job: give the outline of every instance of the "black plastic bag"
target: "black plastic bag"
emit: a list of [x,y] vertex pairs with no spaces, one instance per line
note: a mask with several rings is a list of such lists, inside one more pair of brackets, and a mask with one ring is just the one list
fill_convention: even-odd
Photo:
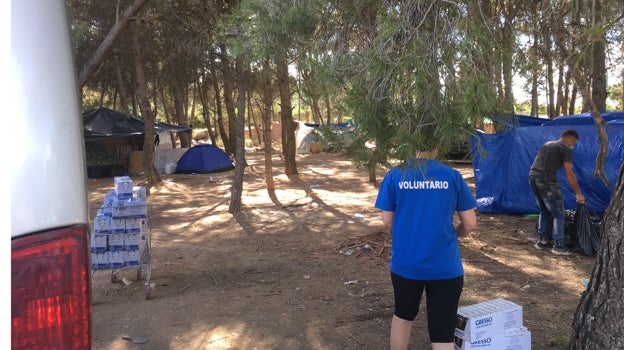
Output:
[[594,256],[599,249],[600,239],[599,234],[600,220],[598,220],[593,216],[590,213],[584,204],[579,204],[575,212],[574,219],[569,231],[572,248],[582,254],[588,256]]

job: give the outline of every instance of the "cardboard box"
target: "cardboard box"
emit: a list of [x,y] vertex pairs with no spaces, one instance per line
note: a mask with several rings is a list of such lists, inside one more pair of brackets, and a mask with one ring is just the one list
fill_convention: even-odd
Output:
[[116,234],[114,235],[109,235],[108,244],[108,250],[111,251],[119,251],[124,250],[125,238],[125,234]]
[[91,253],[106,252],[107,250],[107,235],[98,234],[94,232],[92,232],[90,242]]
[[470,342],[457,337],[455,337],[455,350],[531,350],[531,333],[524,327],[516,327],[508,330],[502,333]]
[[124,266],[124,251],[119,250],[121,251],[108,251],[108,255],[109,265],[110,268],[120,268]]
[[124,218],[116,218],[114,217],[110,219],[110,234],[113,235],[120,235],[126,232],[126,222]]
[[118,199],[117,193],[114,189],[112,190],[108,190],[104,197],[104,200],[103,205],[105,205],[110,206],[112,201],[116,199]]
[[129,267],[135,266],[139,266],[140,264],[140,259],[141,253],[139,249],[134,249],[132,250],[125,250],[124,253],[124,266]]
[[98,209],[96,216],[97,215],[101,215],[111,217],[112,215],[112,207],[109,206],[107,207],[103,205]]
[[92,268],[95,269],[105,269],[109,268],[109,252],[107,251],[105,252],[100,252],[92,253]]
[[112,215],[112,207],[114,202],[118,200],[117,194],[116,194],[115,190],[110,190],[105,194],[104,199],[102,205],[100,209],[101,210],[102,210],[105,215],[110,216]]
[[131,175],[141,174],[144,173],[143,166],[143,151],[132,151],[129,158],[128,167],[128,174]]
[[146,194],[146,190],[145,186],[134,186],[133,189],[133,195],[132,200],[138,200],[136,199],[144,200],[144,202],[147,198]]
[[96,234],[106,234],[110,233],[111,228],[110,225],[110,217],[103,214],[97,214],[94,219],[93,222],[93,232]]
[[458,308],[457,315],[457,325],[455,331],[455,336],[465,341],[472,342],[491,337],[513,328],[521,327],[523,318],[522,306],[516,304],[510,301],[503,299],[495,299],[485,302]]
[[140,238],[140,234],[138,233],[127,233],[123,235],[124,239],[124,250],[136,250],[140,248],[141,239]]
[[120,201],[116,202],[112,209],[112,218],[147,218],[147,204],[145,200],[138,199],[131,201]]
[[146,219],[140,218],[126,218],[125,221],[125,228],[126,228],[125,232],[128,233],[138,233],[141,231],[142,225],[145,220]]
[[118,199],[131,199],[133,194],[133,183],[132,179],[128,176],[115,176],[114,179],[114,189]]

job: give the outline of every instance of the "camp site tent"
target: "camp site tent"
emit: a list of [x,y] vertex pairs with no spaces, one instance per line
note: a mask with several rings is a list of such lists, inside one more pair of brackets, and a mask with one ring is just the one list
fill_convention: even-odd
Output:
[[320,139],[315,129],[319,127],[310,126],[302,122],[296,122],[298,126],[297,125],[296,131],[297,153],[310,153],[310,145],[315,142],[318,142]]
[[[297,153],[310,153],[312,143],[321,142],[326,150],[349,147],[352,143],[354,138],[353,133],[354,128],[350,122],[326,124],[318,124],[298,122],[298,126],[296,129]],[[334,136],[331,141],[329,140],[322,134],[325,128],[331,129]]]
[[175,173],[212,173],[225,171],[233,169],[234,167],[233,163],[225,152],[216,146],[209,144],[199,144],[187,150],[177,162]]
[[[477,209],[482,212],[522,214],[535,213],[539,211],[529,184],[528,177],[529,169],[538,150],[545,142],[559,139],[563,130],[574,129],[579,133],[580,139],[573,151],[573,165],[581,189],[587,200],[587,209],[602,214],[608,205],[624,156],[624,112],[603,113],[609,142],[604,172],[611,185],[605,185],[600,179],[594,176],[593,172],[598,151],[600,145],[597,130],[592,118],[588,113],[578,115],[561,117],[545,121],[540,126],[531,122],[515,126],[510,126],[504,131],[493,134],[488,134],[478,131],[471,139],[477,202]],[[562,169],[558,175],[564,197],[564,205],[566,209],[575,209],[576,205],[574,193],[567,183]]]

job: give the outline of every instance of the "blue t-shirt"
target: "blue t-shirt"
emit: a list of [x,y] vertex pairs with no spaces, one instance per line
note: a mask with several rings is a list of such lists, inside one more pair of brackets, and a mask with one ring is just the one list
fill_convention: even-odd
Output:
[[407,167],[394,167],[386,175],[380,187],[375,207],[385,211],[394,212],[390,269],[394,273],[409,279],[420,280],[434,280],[455,278],[464,275],[457,234],[453,222],[454,212],[476,208],[476,201],[470,189],[458,171],[437,161],[431,160],[409,161]]

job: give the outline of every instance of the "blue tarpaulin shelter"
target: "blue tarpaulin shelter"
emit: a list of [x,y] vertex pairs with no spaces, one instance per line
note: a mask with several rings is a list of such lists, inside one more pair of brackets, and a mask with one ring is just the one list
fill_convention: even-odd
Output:
[[[608,204],[624,158],[624,112],[610,112],[603,114],[609,141],[608,152],[603,172],[611,183],[609,188],[593,174],[599,147],[598,133],[590,114],[560,117],[538,125],[510,127],[503,131],[493,134],[487,134],[479,131],[471,139],[477,202],[477,209],[482,212],[522,214],[539,212],[528,179],[528,173],[534,158],[540,148],[545,142],[558,139],[565,129],[574,129],[580,134],[580,139],[573,151],[573,164],[581,189],[587,200],[587,208],[597,213],[603,213]],[[566,209],[576,209],[575,195],[567,183],[563,170],[559,171],[558,177],[564,196],[564,205]]]
[[531,116],[521,115],[513,114],[515,115],[509,115],[498,117],[492,117],[490,118],[493,122],[503,124],[509,127],[536,126],[541,125],[546,122],[550,121],[550,119]]

